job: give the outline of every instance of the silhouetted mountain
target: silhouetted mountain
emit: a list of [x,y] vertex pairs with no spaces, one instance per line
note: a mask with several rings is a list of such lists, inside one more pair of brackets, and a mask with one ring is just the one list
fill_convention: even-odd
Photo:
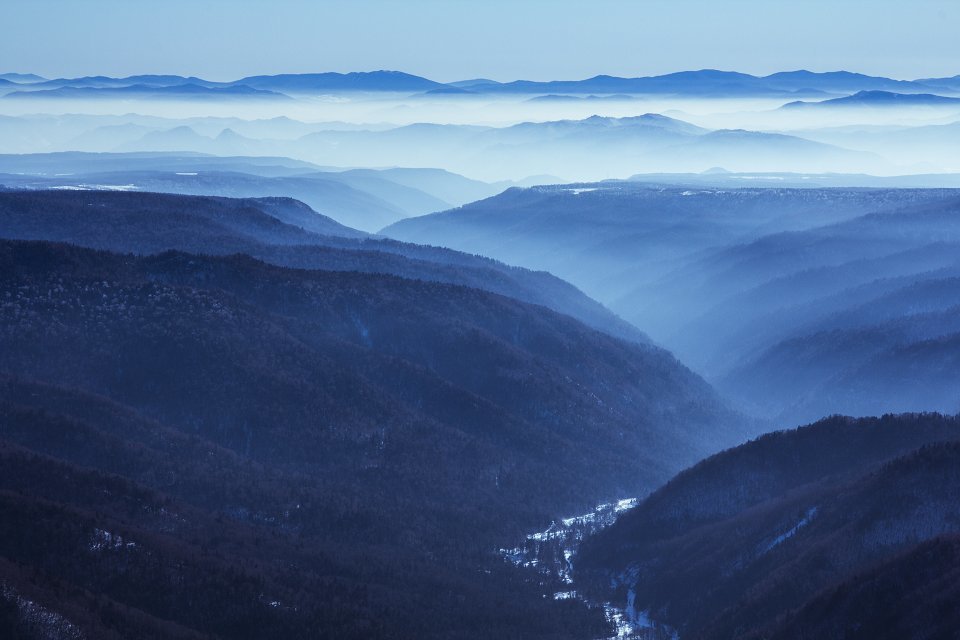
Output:
[[[369,169],[319,171],[320,167],[281,158],[217,157],[127,153],[123,154],[31,155],[0,158],[0,171],[9,170],[9,175],[0,174],[0,183],[13,187],[36,189],[69,188],[109,189],[121,186],[128,190],[236,197],[284,196],[300,199],[319,211],[349,226],[372,232],[400,219],[446,209],[495,194],[511,185],[485,183],[437,169]],[[186,126],[176,129],[144,135],[145,147],[177,149],[197,145],[198,140],[213,142]],[[227,130],[220,137],[237,138]]]
[[917,82],[939,89],[941,88],[953,91],[960,91],[960,75],[942,78],[930,78],[918,80]]
[[799,101],[789,103],[780,108],[787,109],[841,107],[897,107],[924,106],[955,107],[960,105],[960,98],[953,98],[930,94],[904,94],[873,90],[875,91],[861,91],[849,96],[824,100],[817,102],[809,102]]
[[924,80],[908,81],[892,79],[842,71],[832,72],[812,72],[804,70],[770,74],[761,79],[769,86],[792,91],[801,91],[805,89],[814,89],[825,92],[844,93],[853,93],[863,91],[901,91],[912,92],[928,90],[930,85]]
[[[513,184],[509,183],[488,183],[470,179],[463,176],[440,169],[426,168],[393,168],[376,170],[368,169],[354,169],[340,172],[335,175],[340,179],[349,180],[372,177],[390,180],[430,195],[438,202],[445,202],[458,206],[495,195]],[[396,193],[384,198],[394,203],[400,198]],[[416,215],[440,210],[436,209],[428,211],[421,207]]]
[[762,92],[766,91],[756,77],[744,74],[711,70],[702,70],[639,78],[626,78],[602,75],[579,81],[556,81],[538,82],[522,80],[498,84],[481,84],[470,87],[474,91],[521,93],[632,93],[636,94],[653,93],[677,93],[703,95],[709,95],[721,92],[728,95]]
[[[216,136],[215,140],[217,143],[238,149],[246,147],[253,147],[257,141],[244,136],[229,128],[225,128]],[[235,155],[242,155],[239,152]]]
[[397,71],[372,71],[374,72],[290,74],[245,77],[233,83],[274,91],[296,93],[337,92],[373,92],[382,91],[401,92],[424,91],[443,88],[444,85],[424,78]]
[[[716,253],[667,278],[655,288],[676,290],[684,280],[693,286],[684,296],[703,296],[704,312],[678,330],[690,337],[707,328],[711,337],[693,338],[681,352],[698,350],[712,371],[722,371],[721,387],[767,412],[780,412],[782,421],[805,420],[831,412],[858,414],[924,410],[957,411],[960,407],[951,361],[956,357],[955,335],[960,329],[952,320],[960,303],[958,249],[960,241],[956,226],[957,195],[950,191],[942,202],[917,205],[904,198],[902,209],[790,234],[773,235]],[[702,269],[712,270],[718,277],[706,276]]]
[[[0,175],[0,182],[17,187],[35,189],[100,189],[109,190],[117,188],[133,191],[236,197],[294,197],[355,228],[374,231],[385,224],[417,214],[442,208],[446,204],[423,193],[374,177],[364,181],[356,180],[358,188],[351,187],[351,180],[339,179],[336,173],[308,174],[270,177],[256,176],[243,173],[212,171],[172,172],[130,171],[76,175],[67,177],[38,179],[34,177]],[[400,206],[390,203],[393,195]]]
[[[284,156],[297,139],[309,133],[324,130],[350,130],[369,129],[380,130],[391,127],[385,123],[365,125],[339,121],[321,122],[305,122],[286,117],[248,119],[222,116],[165,117],[127,112],[119,115],[74,113],[62,114],[36,113],[17,116],[0,116],[0,150],[4,153],[30,153],[58,151],[117,152],[122,145],[133,143],[146,132],[167,130],[180,126],[189,126],[204,137],[213,139],[228,128],[245,138],[244,144],[254,148],[257,156]],[[123,126],[140,128],[140,133],[119,137],[116,131]],[[226,145],[213,150],[222,155],[238,155],[237,150]],[[206,149],[185,149],[182,151],[209,151]],[[105,130],[109,135],[98,135]],[[251,155],[252,150],[241,155]],[[158,111],[145,105],[151,111]]]
[[200,78],[171,75],[138,75],[121,78],[98,76],[46,80],[30,74],[7,74],[0,77],[21,82],[27,77],[39,87],[114,88],[140,84],[155,87],[193,84],[212,88],[241,85],[276,91],[306,94],[348,92],[433,92],[441,96],[464,90],[476,93],[681,95],[695,97],[725,97],[815,95],[825,93],[854,93],[860,91],[892,91],[904,93],[928,93],[939,89],[958,90],[957,78],[931,78],[908,81],[841,71],[820,73],[803,70],[776,73],[762,77],[738,72],[704,69],[643,77],[619,77],[604,75],[578,80],[528,81],[499,82],[483,78],[444,83],[397,71],[384,71],[341,73],[315,73],[251,76],[230,82],[212,82]]
[[[210,87],[189,83],[176,85],[157,85],[135,84],[127,86],[107,87],[84,86],[82,87],[68,86],[52,89],[36,89],[16,91],[6,94],[4,99],[105,99],[126,98],[149,99],[254,99],[287,100],[289,97],[277,92],[260,89],[241,84],[219,87]],[[31,86],[39,87],[42,83]]]
[[143,74],[117,78],[106,76],[89,76],[69,78],[44,79],[32,88],[55,89],[63,87],[86,88],[121,88],[136,85],[151,87],[168,87],[188,84],[206,87],[222,87],[228,84],[208,81],[201,78],[191,76],[187,77],[176,75]]
[[[511,189],[497,196],[456,209],[402,221],[383,231],[394,238],[447,246],[557,273],[603,299],[613,299],[639,285],[639,278],[653,280],[675,268],[675,261],[683,255],[698,256],[703,250],[787,230],[811,228],[877,211],[897,209],[916,202],[949,200],[955,194],[947,190],[793,190],[776,189],[694,190],[684,187],[612,181],[607,182]],[[611,282],[611,274],[629,273],[629,277]],[[657,310],[647,310],[648,318]]]
[[[927,408],[952,411],[960,408],[952,371],[958,348],[956,314],[960,304],[960,263],[957,259],[958,243],[926,246],[898,257],[863,262],[856,268],[822,269],[813,276],[826,279],[833,278],[839,293],[826,295],[827,283],[820,285],[821,297],[779,312],[769,313],[765,319],[775,324],[777,316],[794,316],[772,331],[759,332],[756,351],[724,375],[721,384],[730,393],[767,408],[776,407],[789,417],[821,413],[826,409],[858,413]],[[913,269],[923,269],[923,262],[940,262],[954,266],[923,273],[908,273]],[[766,400],[748,389],[763,378]],[[869,266],[886,260],[892,263],[869,275]],[[844,281],[871,281],[843,289]],[[906,274],[883,278],[884,272]],[[912,257],[916,262],[903,268]]]
[[763,77],[734,72],[705,69],[697,71],[687,71],[657,76],[626,78],[601,75],[578,81],[550,81],[546,82],[520,81],[501,83],[474,81],[455,84],[478,92],[517,93],[558,93],[581,94],[597,93],[652,94],[668,94],[703,97],[714,96],[777,96],[793,94],[815,94],[825,92],[846,92],[868,90],[928,91],[935,81],[901,81],[846,72],[815,73],[807,71],[782,72]]
[[[546,309],[475,289],[373,273],[285,269],[242,256],[214,257],[168,252],[146,258],[37,242],[2,242],[0,251],[0,348],[4,353],[0,394],[0,446],[0,556],[6,599],[30,599],[37,616],[59,615],[91,637],[314,637],[318,628],[335,637],[477,637],[570,637],[603,634],[603,619],[573,603],[555,603],[492,552],[502,541],[548,521],[553,513],[592,504],[604,496],[648,490],[677,468],[744,433],[703,382],[659,348],[623,342]],[[16,207],[44,230],[78,215],[63,204],[70,195],[81,212],[108,215],[118,236],[130,237],[129,212],[105,212],[99,205],[136,196],[144,239],[174,228],[194,236],[203,223],[283,243],[296,235],[279,222],[268,225],[248,201],[74,192],[5,195],[5,231]]]
[[508,191],[497,197],[445,212],[399,222],[383,232],[402,240],[447,246],[558,274],[644,329],[753,410],[791,424],[838,412],[858,414],[928,410],[957,412],[954,335],[960,330],[951,320],[960,304],[957,218],[958,196],[955,190],[865,189],[749,189],[695,185],[685,187],[611,182]]
[[189,126],[183,125],[166,130],[148,132],[134,143],[136,150],[148,150],[152,152],[170,152],[195,150],[197,146],[213,140],[199,134]]
[[100,126],[84,131],[71,140],[71,147],[75,149],[81,149],[85,151],[98,152],[111,151],[122,147],[136,140],[143,140],[146,135],[157,131],[151,127],[129,122],[124,124],[106,125]]
[[0,75],[0,79],[23,84],[41,82],[46,80],[46,79],[35,74],[27,73],[4,73]]
[[885,166],[881,157],[780,134],[740,131],[713,131],[658,114],[619,118],[594,116],[579,120],[528,122],[500,128],[465,125],[416,124],[382,131],[326,131],[309,134],[299,140],[297,156],[345,166],[360,165],[441,166],[472,175],[489,176],[534,174],[546,172],[562,175],[590,175],[602,179],[644,170],[675,171],[697,171],[721,164],[735,170],[824,171],[847,169],[852,161],[871,166]]
[[[292,74],[253,76],[230,82],[211,82],[200,78],[171,75],[138,75],[121,78],[98,76],[44,80],[36,83],[31,89],[95,89],[100,90],[141,88],[138,90],[157,89],[161,95],[170,89],[187,86],[226,90],[223,95],[228,95],[236,89],[246,93],[252,88],[264,91],[265,96],[275,92],[281,93],[288,91],[295,93],[340,92],[362,91],[367,92],[389,91],[396,92],[426,91],[433,89],[444,89],[446,85],[405,73],[394,71],[373,71],[375,72]],[[74,92],[70,91],[63,94],[49,94],[49,97],[61,96],[75,96]],[[108,93],[98,93],[94,95],[111,95]]]
[[[548,274],[504,265],[493,260],[437,248],[419,246],[383,239],[324,236],[309,232],[309,224],[294,220],[292,225],[277,219],[277,209],[265,205],[263,199],[245,200],[162,195],[145,193],[49,191],[12,193],[0,201],[0,237],[51,240],[122,252],[152,253],[173,249],[206,254],[245,253],[272,263],[297,268],[391,273],[403,277],[457,284],[483,289],[554,309],[618,337],[647,344],[645,335],[566,283]],[[323,224],[333,232],[344,232],[318,214],[314,224]],[[284,199],[297,209],[301,204]],[[92,213],[86,203],[95,203]],[[348,235],[355,236],[358,232],[347,230]]]
[[461,88],[469,88],[477,85],[494,84],[501,84],[494,80],[483,78],[475,78],[477,79],[472,79],[447,83],[450,86]]
[[217,157],[199,153],[158,152],[102,153],[68,152],[25,154],[0,154],[0,173],[17,174],[28,176],[48,177],[99,173],[122,172],[131,170],[180,172],[219,171],[232,171],[264,176],[285,175],[314,172],[320,170],[318,166],[304,161],[280,157]]
[[[618,599],[628,597],[631,611],[648,611],[653,619],[677,628],[685,638],[778,637],[765,632],[813,598],[813,608],[835,601],[836,596],[819,595],[914,546],[942,535],[960,532],[960,521],[951,507],[960,492],[960,421],[932,414],[917,414],[860,420],[835,417],[795,431],[774,433],[708,459],[677,476],[606,530],[585,541],[575,565],[578,580],[602,593],[613,579]],[[863,611],[874,616],[888,614],[911,626],[915,638],[936,638],[929,623],[905,602],[891,601],[887,606]],[[957,569],[954,564],[927,569],[927,580],[947,579]],[[824,624],[844,622],[841,612],[828,614]],[[955,600],[955,594],[944,594],[947,603]]]

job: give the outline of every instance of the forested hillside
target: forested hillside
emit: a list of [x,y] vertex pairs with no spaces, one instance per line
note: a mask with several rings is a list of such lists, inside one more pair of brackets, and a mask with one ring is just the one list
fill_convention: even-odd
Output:
[[383,231],[394,238],[478,252],[531,268],[548,270],[572,282],[651,335],[745,409],[786,425],[812,421],[829,414],[874,415],[890,412],[935,410],[950,413],[960,410],[956,317],[960,299],[960,192],[953,189],[769,188],[706,187],[615,181],[601,183],[518,189],[463,207],[394,224]]
[[[551,310],[478,289],[381,273],[280,267],[244,255],[214,256],[169,251],[141,256],[21,239],[0,243],[0,437],[3,455],[1,552],[6,598],[20,613],[0,623],[37,638],[53,620],[78,637],[232,638],[315,637],[472,638],[481,629],[498,637],[581,637],[606,633],[603,616],[576,603],[543,600],[542,579],[505,565],[495,550],[568,510],[582,509],[604,499],[646,492],[704,454],[740,440],[752,427],[726,408],[709,386],[658,347],[620,340]],[[253,202],[159,197],[137,219],[132,206],[95,230],[90,194],[54,194],[61,203],[77,197],[80,204],[37,213],[64,223],[30,227],[29,209],[4,210],[21,237],[39,228],[91,244],[128,241],[158,237],[160,216],[177,219],[175,242],[223,240],[213,253],[232,251],[238,237],[271,238],[279,245],[306,233],[264,214]],[[354,251],[352,260],[379,259],[384,253]]]
[[[678,629],[683,637],[715,639],[737,637],[807,637],[816,628],[818,637],[866,637],[869,629],[883,638],[899,637],[894,629],[909,629],[911,638],[940,638],[943,625],[927,616],[932,609],[958,606],[955,588],[932,595],[923,582],[947,585],[955,567],[949,563],[937,567],[928,560],[928,553],[947,554],[950,547],[923,544],[936,538],[960,533],[960,520],[954,508],[960,498],[960,420],[935,414],[912,414],[868,419],[832,418],[795,430],[770,434],[705,460],[677,476],[608,529],[587,540],[574,564],[580,586],[601,594],[613,584],[615,593],[634,611],[646,611],[652,619]],[[878,600],[895,594],[918,605],[914,608],[895,602],[888,618],[896,627],[884,629]],[[851,603],[873,599],[872,606],[857,614]]]
[[60,241],[119,252],[154,253],[172,249],[204,254],[225,255],[241,252],[273,264],[298,268],[395,274],[401,277],[466,285],[549,307],[615,336],[638,342],[648,342],[643,333],[564,281],[546,273],[506,265],[491,259],[448,250],[371,237],[337,223],[290,198],[239,199],[118,192],[15,191],[0,194],[0,238]]

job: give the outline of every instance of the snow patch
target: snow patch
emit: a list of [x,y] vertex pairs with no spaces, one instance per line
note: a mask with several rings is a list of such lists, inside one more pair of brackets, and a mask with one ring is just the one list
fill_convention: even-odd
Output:
[[[544,577],[542,585],[545,589],[560,582],[570,587],[574,586],[572,574],[575,555],[583,539],[611,525],[620,514],[637,506],[639,499],[629,498],[599,505],[591,512],[554,521],[544,530],[527,535],[523,546],[500,550],[501,556],[516,567],[534,569]],[[615,635],[603,640],[630,639],[654,629],[658,637],[677,638],[676,632],[651,619],[648,611],[639,611],[636,607],[636,595],[633,585],[636,580],[635,572],[628,572],[614,581],[613,588],[627,586],[627,600],[624,608],[609,602],[598,602],[589,600],[573,588],[551,592],[554,600],[580,600],[590,607],[601,608]]]
[[93,532],[89,546],[91,551],[117,550],[124,549],[133,549],[137,547],[136,543],[125,539],[121,536],[103,529],[95,528]]
[[81,632],[79,628],[57,612],[53,611],[34,601],[30,600],[16,592],[13,588],[4,583],[0,585],[0,597],[14,603],[17,609],[17,615],[21,623],[25,625],[39,637],[48,638],[56,638],[64,640],[84,640],[86,636]]
[[97,185],[90,185],[94,190],[115,191],[134,191],[139,188],[134,184],[118,185],[102,184]]
[[76,185],[56,185],[49,188],[53,190],[76,191],[135,191],[139,188],[134,184],[118,185],[108,184],[80,184]]
[[809,523],[816,515],[818,511],[818,507],[814,506],[807,511],[803,518],[799,521],[789,530],[777,536],[772,540],[761,548],[758,555],[764,555],[787,540],[795,535],[798,531]]

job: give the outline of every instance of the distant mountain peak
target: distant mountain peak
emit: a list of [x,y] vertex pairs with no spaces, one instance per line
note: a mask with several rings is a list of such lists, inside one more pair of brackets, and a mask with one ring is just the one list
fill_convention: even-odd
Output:
[[848,107],[897,106],[949,106],[960,105],[960,98],[947,97],[928,93],[899,93],[883,90],[861,90],[851,95],[816,102],[804,101],[796,101],[787,104],[780,108],[789,108]]
[[246,138],[238,133],[233,129],[228,127],[223,129],[217,136],[215,139],[220,141],[231,140],[245,140]]
[[44,81],[47,79],[38,75],[30,73],[20,73],[11,72],[0,74],[0,79],[22,84],[27,84]]
[[426,91],[449,86],[422,77],[395,70],[370,71],[342,73],[332,72],[251,76],[240,79],[230,84],[244,84],[260,89],[266,89],[284,92],[335,91],[365,91],[369,92],[388,91]]

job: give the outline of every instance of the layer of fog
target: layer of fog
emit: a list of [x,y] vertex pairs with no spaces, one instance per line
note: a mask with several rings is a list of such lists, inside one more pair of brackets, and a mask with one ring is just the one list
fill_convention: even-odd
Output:
[[[572,181],[624,178],[637,173],[700,172],[719,166],[732,171],[775,171],[857,173],[889,175],[960,171],[960,160],[955,152],[960,138],[960,107],[909,107],[784,109],[787,98],[721,99],[621,96],[457,96],[377,94],[346,94],[279,100],[241,98],[184,100],[16,99],[0,98],[0,149],[3,154],[60,151],[188,151],[224,155],[284,156],[332,167],[431,166],[489,181],[510,180],[546,174]],[[591,117],[628,118],[650,113],[659,114],[706,130],[744,130],[768,135],[661,139],[633,129],[628,137],[617,132],[561,131],[546,126],[517,135],[506,128],[517,124],[581,121]]]
[[[581,119],[594,115],[610,117],[626,117],[648,113],[675,114],[697,120],[696,124],[713,128],[727,127],[749,128],[751,115],[776,109],[786,102],[781,99],[705,99],[617,96],[589,96],[479,95],[454,97],[382,93],[364,93],[311,96],[299,96],[295,99],[279,101],[236,98],[227,100],[154,100],[136,99],[114,100],[88,99],[0,99],[0,115],[58,114],[117,115],[130,113],[173,119],[204,117],[236,118],[250,120],[284,117],[309,123],[339,122],[364,125],[399,126],[422,123],[492,126],[507,126],[523,122],[541,122],[569,119]],[[747,117],[738,124],[729,118],[739,112]]]
[[385,235],[404,241],[448,247],[559,275],[643,330],[750,413],[766,416],[782,425],[798,424],[831,414],[876,415],[891,411],[960,411],[958,359],[960,341],[960,191],[954,189],[747,189],[681,187],[610,181],[585,187],[553,186],[510,192],[448,212],[405,220],[382,231]]

